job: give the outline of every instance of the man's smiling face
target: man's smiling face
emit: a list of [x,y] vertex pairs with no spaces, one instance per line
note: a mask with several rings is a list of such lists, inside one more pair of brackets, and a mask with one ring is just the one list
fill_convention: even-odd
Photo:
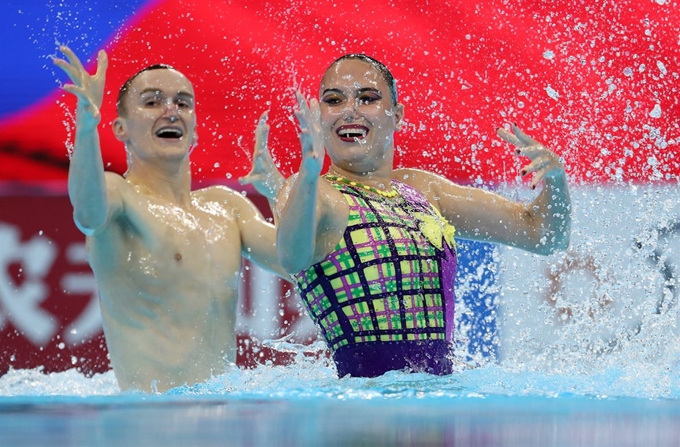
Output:
[[129,149],[141,158],[152,157],[185,157],[196,140],[196,119],[193,87],[186,77],[174,69],[157,69],[140,73],[131,83],[124,97],[124,116],[118,117],[114,123],[114,131],[119,139],[125,142]]

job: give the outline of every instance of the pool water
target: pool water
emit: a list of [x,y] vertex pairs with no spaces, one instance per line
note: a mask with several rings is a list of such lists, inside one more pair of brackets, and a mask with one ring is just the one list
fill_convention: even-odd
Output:
[[295,366],[262,366],[250,371],[236,368],[203,384],[176,388],[164,394],[119,393],[112,372],[86,379],[75,371],[45,375],[37,371],[12,371],[0,379],[0,446],[341,446],[428,446],[433,445],[518,446],[680,446],[680,403],[677,385],[668,379],[665,386],[644,382],[645,374],[635,368],[610,370],[594,375],[565,375],[508,371],[497,365],[487,365],[443,377],[395,372],[374,379],[336,378],[333,367],[323,362],[306,360]]
[[255,445],[312,446],[418,446],[441,445],[509,446],[633,446],[680,446],[680,407],[673,401],[624,398],[620,399],[524,397],[493,396],[360,399],[356,398],[304,397],[289,398],[233,397],[223,395],[188,397],[171,396],[88,398],[35,398],[7,399],[0,407],[0,425],[3,435],[2,445],[27,446],[191,446]]

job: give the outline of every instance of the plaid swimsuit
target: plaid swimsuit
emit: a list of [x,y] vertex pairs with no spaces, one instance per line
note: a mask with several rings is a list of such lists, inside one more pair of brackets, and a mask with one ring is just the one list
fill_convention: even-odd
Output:
[[343,237],[333,251],[325,259],[293,277],[310,316],[321,330],[341,376],[375,377],[388,371],[405,369],[441,375],[451,373],[452,365],[450,357],[454,320],[454,282],[457,256],[455,251],[454,230],[421,193],[408,185],[393,180],[393,186],[399,194],[396,198],[386,198],[374,192],[346,184],[332,183],[344,196],[350,208],[348,224]]

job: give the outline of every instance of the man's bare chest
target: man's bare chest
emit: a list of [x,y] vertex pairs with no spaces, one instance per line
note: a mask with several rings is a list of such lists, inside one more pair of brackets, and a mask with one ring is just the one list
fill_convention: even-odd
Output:
[[241,265],[241,240],[238,222],[227,209],[216,205],[212,206],[208,205],[193,206],[189,209],[157,203],[152,201],[141,207],[129,207],[125,216],[114,223],[108,232],[99,236],[93,241],[94,255],[104,264],[113,264],[120,268],[129,267],[131,272],[147,274],[156,277],[166,277],[170,275],[189,275],[207,271],[233,272],[239,270]]

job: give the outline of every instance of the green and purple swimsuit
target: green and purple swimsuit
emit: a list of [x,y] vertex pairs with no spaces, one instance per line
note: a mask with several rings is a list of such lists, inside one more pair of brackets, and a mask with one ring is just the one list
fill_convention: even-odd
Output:
[[457,262],[453,228],[420,192],[406,184],[393,181],[393,187],[399,194],[394,198],[387,198],[360,187],[331,182],[341,192],[349,205],[348,225],[340,242],[325,259],[294,276],[301,297],[311,317],[322,332],[341,376],[371,377],[381,375],[387,371],[404,369],[441,375],[452,373],[451,349],[454,321],[454,283]]

